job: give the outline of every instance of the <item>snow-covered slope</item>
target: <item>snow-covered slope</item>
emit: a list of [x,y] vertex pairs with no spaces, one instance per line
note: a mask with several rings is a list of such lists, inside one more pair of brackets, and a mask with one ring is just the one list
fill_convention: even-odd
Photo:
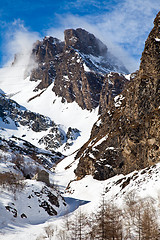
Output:
[[[126,68],[122,65],[118,59],[112,56],[105,45],[93,35],[81,28],[75,30],[69,29],[64,32],[65,38],[64,42],[52,37],[45,37],[42,41],[38,41],[31,47],[23,47],[19,53],[15,55],[15,59],[11,65],[7,64],[4,68],[0,69],[0,89],[7,96],[28,110],[41,114],[48,117],[58,125],[57,131],[60,136],[64,135],[64,140],[61,139],[61,144],[58,145],[56,150],[66,155],[71,154],[82,146],[88,139],[93,125],[97,119],[100,94],[105,74],[113,71],[128,72]],[[30,142],[38,147],[47,148],[46,138],[49,142],[54,137],[50,129],[45,132],[38,133],[33,138],[34,132],[20,126],[11,130],[8,134],[12,134],[20,138],[23,134],[23,139]],[[67,135],[72,133],[71,139],[67,139]]]
[[[100,181],[93,179],[93,177],[89,175],[78,181],[74,181],[74,175],[73,171],[75,168],[77,163],[74,160],[74,156],[65,159],[63,163],[62,162],[56,167],[55,172],[54,179],[59,186],[64,198],[67,203],[67,211],[63,210],[62,214],[69,214],[68,218],[72,220],[72,212],[78,213],[79,209],[83,213],[89,215],[96,212],[99,205],[102,200],[102,198],[106,199],[108,203],[114,204],[123,211],[126,206],[126,202],[131,196],[131,200],[137,201],[140,199],[146,199],[150,200],[157,211],[157,214],[159,214],[158,210],[160,194],[159,176],[160,168],[160,164],[155,165],[151,167],[140,171],[136,171],[132,173],[125,176],[123,175],[118,175],[114,177],[104,181]],[[43,235],[44,236],[46,235],[45,228],[49,226],[54,229],[54,233],[51,239],[53,240],[57,240],[59,235],[60,230],[62,230],[64,225],[65,219],[62,215],[58,217],[53,217],[48,221],[42,224],[35,226],[31,224],[27,225],[19,224],[19,223],[15,226],[11,225],[11,229],[1,229],[1,235],[2,239],[7,240],[11,238],[14,240],[18,238],[19,239],[27,239],[29,238],[34,240]],[[68,185],[69,181],[71,183]]]
[[[66,211],[67,205],[54,183],[53,174],[50,170],[45,168],[41,162],[36,159],[35,160],[28,156],[23,155],[19,153],[15,153],[11,152],[11,149],[6,149],[7,145],[3,146],[3,148],[1,144],[0,157],[0,209],[1,213],[0,220],[0,229],[3,230],[9,228],[10,225],[23,227],[27,224],[38,224],[43,223],[51,217],[59,215],[63,215]],[[26,178],[31,178],[38,172],[43,171],[48,172],[49,176],[49,185],[47,185],[43,182],[29,179],[26,180]]]
[[[12,66],[0,70],[0,86],[1,90],[0,109],[0,144],[1,148],[0,157],[0,173],[2,178],[8,174],[14,175],[20,177],[23,189],[12,191],[12,185],[0,186],[1,197],[0,198],[0,207],[3,217],[0,217],[0,222],[2,237],[0,234],[1,239],[8,237],[12,240],[14,231],[17,235],[16,229],[29,229],[36,225],[43,224],[50,219],[56,219],[70,211],[74,211],[80,205],[85,203],[83,201],[70,198],[63,199],[58,189],[58,185],[56,190],[47,186],[43,183],[32,180],[25,180],[26,177],[32,178],[38,171],[43,169],[49,173],[51,184],[58,184],[58,180],[54,178],[55,172],[48,169],[58,160],[62,159],[64,155],[59,155],[58,151],[66,155],[71,154],[84,144],[89,137],[92,126],[97,119],[98,109],[92,111],[82,110],[77,103],[63,103],[62,98],[55,95],[52,90],[54,82],[47,88],[42,90],[34,91],[39,82],[29,81],[29,77],[25,78],[24,76],[29,59],[27,57],[23,63],[21,58],[17,58]],[[56,134],[64,136],[64,140],[61,145],[56,148],[56,153],[54,148],[50,151],[45,150],[46,146],[44,141],[39,141],[49,134],[53,133],[52,128],[56,129]],[[44,120],[42,129],[38,130],[33,127],[35,120],[40,118]],[[52,193],[55,202],[54,204],[50,197]],[[22,239],[22,236],[18,236],[17,239]],[[70,172],[69,182],[72,174]],[[30,236],[34,235],[31,231]],[[38,122],[38,128],[41,128]],[[25,238],[28,239],[28,234]]]
[[8,227],[11,223],[14,227],[14,225],[18,225],[23,227],[27,224],[33,225],[43,223],[47,220],[52,216],[64,214],[67,208],[65,202],[61,196],[58,196],[59,193],[55,190],[48,187],[43,183],[32,180],[26,180],[22,183],[24,184],[24,189],[14,193],[6,190],[1,189],[0,202],[1,215],[0,222],[1,229]]
[[[70,154],[72,152],[76,150],[86,142],[90,135],[91,129],[94,123],[97,119],[98,109],[92,111],[82,110],[76,102],[70,103],[62,103],[62,98],[55,95],[52,90],[54,83],[49,86],[46,90],[39,90],[38,92],[34,92],[35,87],[37,86],[39,82],[33,82],[29,81],[29,77],[24,80],[23,76],[25,68],[21,69],[17,62],[15,65],[5,70],[0,70],[0,87],[6,95],[14,100],[27,109],[34,112],[42,114],[45,116],[47,116],[57,124],[59,125],[62,130],[67,133],[69,127],[78,129],[81,137],[76,138],[75,144],[74,144],[69,148],[64,149],[64,145],[60,149],[56,149],[66,154]],[[33,131],[29,131],[25,126],[19,128],[11,127],[10,135],[12,134],[19,137],[25,135],[24,139],[38,146],[38,141],[35,139],[39,139],[47,134],[47,132],[36,133],[40,135],[35,137]],[[38,95],[40,97],[33,98]],[[30,102],[29,99],[33,99]],[[43,147],[41,144],[39,147]]]

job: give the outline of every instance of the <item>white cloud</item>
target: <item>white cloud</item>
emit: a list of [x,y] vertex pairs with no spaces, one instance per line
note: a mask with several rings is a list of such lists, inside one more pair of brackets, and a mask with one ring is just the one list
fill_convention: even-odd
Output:
[[[9,93],[14,94],[23,89],[25,85],[25,81],[23,81],[29,74],[32,69],[37,66],[34,59],[32,58],[31,57],[31,53],[33,45],[33,44],[36,40],[40,38],[39,34],[33,32],[29,32],[25,27],[23,23],[24,22],[19,19],[13,22],[8,29],[5,38],[6,39],[4,47],[5,56],[7,61],[4,65],[0,70],[0,81],[3,91]],[[11,68],[11,63],[13,63],[14,57],[15,53],[16,55],[16,59]]]
[[[153,21],[159,9],[159,0],[119,0],[121,1],[115,0],[101,1],[93,0],[89,1],[85,0],[78,0],[70,2],[70,6],[74,6],[78,8],[87,8],[87,6],[95,6],[99,9],[103,9],[102,13],[96,15],[88,12],[88,15],[83,16],[73,15],[72,14],[56,15],[57,21],[59,23],[59,27],[54,27],[46,31],[46,35],[51,35],[60,39],[63,40],[63,31],[67,28],[74,28],[81,27],[92,33],[106,44],[111,52],[121,60],[130,71],[135,71],[138,67],[140,58],[144,47],[144,43],[149,33],[153,26]],[[33,42],[41,38],[38,33],[31,32],[27,30],[22,20],[17,19],[9,26],[5,39],[3,48],[4,56],[5,56],[4,63],[9,56],[13,59],[14,54],[20,51],[25,55],[31,50]],[[109,7],[111,11],[108,11]]]
[[35,32],[31,32],[27,30],[27,29],[24,25],[23,21],[19,20],[21,19],[17,19],[12,23],[11,23],[4,37],[5,37],[5,41],[3,46],[4,58],[5,56],[4,62],[6,62],[6,60],[13,61],[14,55],[15,54],[20,54],[23,58],[28,59],[30,55],[32,48],[33,44],[36,40],[40,38],[40,36],[39,34]]
[[155,14],[159,9],[159,5],[158,0],[136,0],[132,1],[128,0],[125,0],[123,4],[119,4],[114,10],[114,11],[110,13],[103,16],[101,20],[102,21],[97,24],[101,27],[108,29],[111,39],[115,39],[115,42],[122,44],[128,44],[135,47],[137,47],[136,48],[132,49],[136,51],[132,53],[137,53],[137,48],[138,46],[138,50],[141,44],[141,40],[145,40],[142,38],[148,34],[151,29],[153,25],[153,20],[155,16]]
[[[84,28],[90,32],[94,34],[106,44],[113,54],[120,58],[128,68],[130,71],[134,71],[138,68],[139,62],[140,57],[144,47],[144,43],[149,33],[153,26],[153,21],[155,17],[159,10],[159,0],[125,0],[120,2],[114,6],[111,11],[104,13],[104,10],[101,15],[96,15],[92,16],[90,15],[81,17],[76,15],[58,15],[60,24],[61,22],[61,26],[59,29],[53,28],[46,33],[54,36],[61,31],[67,28],[75,28],[80,27]],[[87,1],[84,0],[81,2],[82,6],[87,3]],[[78,0],[74,3],[80,6],[80,1]],[[90,4],[94,4],[96,1],[92,0]],[[105,7],[107,10],[107,2]],[[104,7],[104,1],[103,4]]]
[[[111,52],[113,54],[121,60],[129,70],[130,71],[135,71],[138,67],[138,61],[137,61],[133,58],[131,56],[128,52],[124,50],[116,40],[117,39],[112,39],[110,34],[109,33],[108,28],[107,30],[102,28],[105,27],[100,23],[95,24],[90,23],[90,18],[88,17],[82,17],[71,15],[67,15],[63,16],[59,16],[59,18],[62,23],[63,27],[59,28],[60,29],[52,28],[47,31],[47,35],[55,36],[62,40],[63,40],[62,34],[65,29],[72,28],[76,28],[80,27],[83,28],[89,32],[92,33],[103,42],[105,43]],[[59,34],[61,31],[61,35]]]

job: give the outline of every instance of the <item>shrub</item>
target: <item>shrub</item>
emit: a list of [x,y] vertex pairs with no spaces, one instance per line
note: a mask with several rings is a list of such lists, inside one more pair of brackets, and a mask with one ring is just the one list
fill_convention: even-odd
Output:
[[20,176],[12,173],[10,172],[6,172],[4,173],[0,173],[0,186],[3,188],[13,192],[14,193],[16,193],[18,191],[22,191],[24,189],[25,185]]
[[18,169],[22,171],[24,164],[24,157],[19,154],[14,155],[12,157],[12,161],[16,166]]

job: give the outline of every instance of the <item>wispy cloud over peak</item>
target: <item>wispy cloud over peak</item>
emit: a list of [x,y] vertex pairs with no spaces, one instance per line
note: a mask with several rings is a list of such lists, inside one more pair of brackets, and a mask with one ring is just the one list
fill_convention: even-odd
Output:
[[[81,27],[94,34],[107,45],[111,52],[122,60],[131,72],[138,68],[140,59],[144,46],[145,41],[149,33],[153,26],[153,21],[156,15],[159,10],[159,0],[139,0],[129,1],[131,0],[118,1],[114,0],[115,4],[113,6],[113,1],[101,2],[92,0],[91,3],[85,0],[81,1],[77,0],[78,1],[74,1],[74,5],[78,7],[82,7],[96,4],[97,8],[101,6],[103,10],[100,14],[96,14],[92,15],[90,14],[81,16],[77,15],[69,14],[57,15],[60,24],[60,28],[54,28],[50,29],[47,33],[51,35],[54,34],[62,32],[65,28],[74,28]],[[108,11],[103,11],[110,8],[112,2],[112,8]]]
[[24,25],[24,22],[20,19],[16,19],[9,25],[8,29],[5,34],[5,41],[3,45],[4,59],[5,57],[4,62],[6,62],[6,60],[12,61],[14,57],[14,54],[18,53],[22,55],[24,57],[29,55],[32,49],[33,44],[36,40],[40,38],[40,36],[38,33],[29,31]]

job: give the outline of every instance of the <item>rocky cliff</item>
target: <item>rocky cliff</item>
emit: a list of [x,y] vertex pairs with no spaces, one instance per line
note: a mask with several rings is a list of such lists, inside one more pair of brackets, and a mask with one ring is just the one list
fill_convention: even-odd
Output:
[[106,108],[110,103],[114,97],[121,93],[127,85],[129,81],[125,78],[123,74],[115,73],[116,72],[112,72],[108,74],[107,74],[104,79],[101,92],[100,94],[99,107],[99,112],[100,114],[104,114],[106,110]]
[[100,95],[105,77],[106,73],[113,72],[128,73],[128,71],[119,60],[112,56],[105,45],[98,39],[94,35],[89,33],[83,29],[80,28],[76,29],[67,29],[64,33],[64,42],[52,37],[46,37],[41,41],[37,41],[34,45],[31,58],[34,58],[37,64],[36,68],[32,70],[30,80],[33,81],[41,80],[40,84],[36,87],[35,91],[39,89],[46,89],[50,84],[54,82],[53,90],[57,96],[62,97],[62,101],[72,102],[76,101],[81,108],[91,110],[99,105]]
[[127,173],[137,169],[141,169],[159,162],[160,158],[160,27],[160,11],[156,17],[154,22],[154,26],[146,41],[144,50],[142,54],[141,62],[139,71],[135,78],[131,80],[126,89],[119,95],[115,97],[108,107],[104,115],[101,116],[94,126],[89,141],[81,148],[76,157],[79,161],[78,167],[75,171],[78,178],[81,178],[87,174],[92,174],[97,179],[101,180],[106,179],[118,173]]
[[34,44],[32,52],[31,59],[34,58],[38,66],[36,67],[38,68],[33,69],[31,73],[30,80],[33,81],[41,80],[40,84],[39,84],[35,90],[35,91],[39,89],[44,89],[46,88],[53,82],[56,75],[56,64],[57,56],[63,51],[64,43],[60,41],[56,38],[50,37],[46,37],[42,40],[44,41],[38,41]]

